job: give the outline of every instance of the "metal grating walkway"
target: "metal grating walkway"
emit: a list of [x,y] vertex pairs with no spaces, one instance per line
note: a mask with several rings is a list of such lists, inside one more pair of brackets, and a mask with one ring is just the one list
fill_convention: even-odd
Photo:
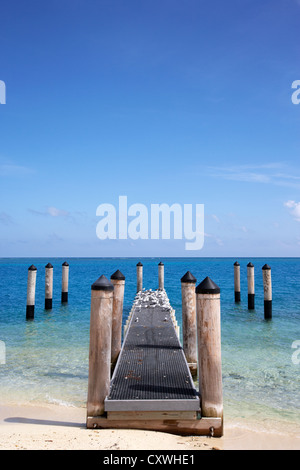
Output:
[[110,393],[105,402],[105,411],[199,411],[200,406],[197,392],[194,386],[187,362],[175,330],[171,314],[172,310],[169,304],[165,291],[144,291],[137,294],[130,322],[111,382]]

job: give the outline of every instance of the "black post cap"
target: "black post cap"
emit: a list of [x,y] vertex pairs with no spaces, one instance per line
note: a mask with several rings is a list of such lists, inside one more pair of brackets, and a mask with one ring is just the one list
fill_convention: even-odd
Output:
[[101,276],[100,276],[96,282],[92,284],[91,289],[92,290],[98,290],[109,291],[113,291],[114,289],[114,287],[112,283],[103,275]]
[[122,274],[120,270],[117,270],[116,272],[111,275],[111,279],[116,280],[125,280],[125,276]]
[[45,267],[46,268],[50,268],[48,269],[53,268],[53,265],[50,263],[48,263]]
[[32,265],[27,269],[30,271],[37,271],[37,268],[33,265]]
[[271,267],[267,264],[265,264],[262,268],[262,270],[271,270]]
[[61,265],[64,266],[69,266],[69,265],[66,261]]
[[234,266],[240,266],[240,262],[239,264],[237,260],[234,264]]
[[197,294],[216,294],[220,293],[220,288],[208,277],[207,277],[197,286],[196,291]]
[[165,265],[161,262],[157,265],[159,266],[163,266]]
[[190,272],[191,271],[187,271],[185,275],[181,278],[181,282],[184,283],[196,283],[197,280],[196,279]]
[[254,267],[254,266],[250,261],[247,265],[247,267]]
[[138,262],[136,266],[142,266],[144,265],[140,262]]

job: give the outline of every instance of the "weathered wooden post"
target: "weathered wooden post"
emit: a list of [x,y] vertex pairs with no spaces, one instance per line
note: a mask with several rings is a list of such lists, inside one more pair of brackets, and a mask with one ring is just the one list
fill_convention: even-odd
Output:
[[235,301],[237,303],[239,303],[241,299],[240,284],[240,264],[236,261],[234,264],[234,283]]
[[137,270],[137,292],[142,291],[143,287],[143,264],[140,262],[136,264]]
[[37,272],[37,268],[33,265],[31,265],[28,269],[27,293],[26,317],[27,320],[30,320],[34,318],[35,300],[36,280]]
[[158,265],[158,286],[159,290],[164,290],[164,265],[161,261]]
[[47,310],[51,310],[52,308],[53,288],[53,265],[49,262],[45,267],[45,309]]
[[87,403],[87,418],[90,417],[100,416],[104,414],[104,401],[109,392],[110,384],[111,358],[111,343],[112,321],[112,311],[114,286],[103,274],[91,287],[91,306],[90,329],[89,362],[88,392]]
[[0,365],[2,365],[6,364],[6,347],[5,342],[0,340]]
[[197,375],[197,330],[196,307],[196,295],[195,290],[196,278],[188,271],[181,279],[182,307],[182,320],[183,342],[183,349],[192,375]]
[[262,268],[263,279],[264,297],[264,317],[267,321],[268,320],[272,319],[272,288],[271,271],[271,267],[267,264],[265,264]]
[[122,327],[123,305],[124,298],[125,280],[125,276],[118,270],[111,275],[111,282],[114,287],[113,303],[112,312],[112,333],[111,356],[111,362],[113,366],[116,362],[121,349]]
[[67,303],[68,301],[68,293],[69,273],[69,264],[66,262],[65,261],[62,265],[62,284],[61,299],[61,303]]
[[198,363],[199,391],[201,399],[201,415],[204,417],[223,417],[222,369],[221,360],[221,337],[220,314],[220,289],[208,276],[196,287],[197,307],[197,321],[198,343]]
[[247,266],[247,271],[248,291],[248,309],[252,311],[255,307],[255,291],[254,272],[254,266],[250,261]]

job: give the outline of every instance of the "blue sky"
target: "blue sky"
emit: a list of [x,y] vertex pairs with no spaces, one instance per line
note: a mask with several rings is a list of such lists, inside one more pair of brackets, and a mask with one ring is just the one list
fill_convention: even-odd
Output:
[[[300,0],[294,0],[150,0],[34,0],[1,0],[1,47],[0,78],[6,84],[6,104],[0,104],[0,256],[255,256],[300,256],[300,106],[292,103],[292,83],[300,78]],[[128,204],[201,204],[205,205],[204,248],[198,252],[185,251],[185,240],[99,240],[96,235],[98,204],[109,203],[118,207],[119,195],[127,195]]]

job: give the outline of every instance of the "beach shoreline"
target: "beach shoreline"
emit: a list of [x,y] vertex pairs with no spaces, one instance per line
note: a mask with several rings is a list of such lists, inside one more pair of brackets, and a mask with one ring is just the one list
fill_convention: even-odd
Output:
[[87,429],[85,425],[86,413],[86,407],[71,407],[59,405],[19,405],[0,405],[0,450],[107,450],[112,451],[121,450],[170,450],[195,452],[199,450],[300,450],[300,432],[290,433],[286,434],[284,429],[275,429],[271,432],[262,428],[260,424],[257,430],[253,427],[253,423],[246,422],[242,424],[236,420],[225,419],[224,434],[223,438],[214,438],[198,436],[180,436],[161,432],[140,430]]

